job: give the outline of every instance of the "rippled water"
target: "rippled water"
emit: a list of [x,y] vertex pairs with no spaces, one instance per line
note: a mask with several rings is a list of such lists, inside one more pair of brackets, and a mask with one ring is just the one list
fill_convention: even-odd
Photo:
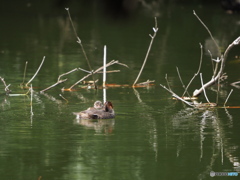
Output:
[[[77,86],[74,91],[60,91],[63,87],[68,88],[86,74],[80,71],[67,75],[68,80],[44,93],[38,93],[43,89],[55,83],[59,75],[78,67],[88,69],[87,65],[76,41],[64,9],[55,9],[52,13],[38,10],[32,12],[33,5],[23,13],[17,12],[11,14],[3,13],[1,20],[3,25],[0,31],[1,40],[0,45],[0,74],[10,86],[11,94],[27,93],[27,89],[22,89],[18,86],[22,81],[25,62],[28,61],[26,76],[26,82],[32,77],[45,55],[46,59],[39,73],[32,82],[34,91],[32,105],[30,94],[26,96],[5,96],[4,87],[1,82],[0,109],[0,171],[1,179],[132,179],[210,179],[210,171],[219,172],[240,172],[239,155],[239,108],[194,109],[172,99],[170,94],[158,85],[165,84],[166,73],[173,92],[181,95],[183,91],[176,70],[177,65],[186,84],[197,70],[200,56],[199,41],[204,45],[204,58],[202,71],[205,82],[211,77],[212,69],[206,50],[213,47],[206,31],[192,14],[192,9],[196,10],[211,30],[223,49],[239,35],[238,15],[227,15],[221,10],[205,4],[201,6],[170,3],[165,10],[160,7],[157,13],[159,30],[147,63],[142,75],[139,81],[155,80],[155,85],[149,87],[131,88],[132,83],[135,79],[143,61],[150,40],[148,36],[154,25],[153,15],[145,8],[140,8],[128,16],[115,18],[100,13],[92,6],[87,6],[93,13],[86,11],[78,11],[73,7],[73,20],[94,69],[102,65],[103,45],[108,44],[108,60],[117,59],[121,62],[127,64],[129,68],[118,65],[109,68],[109,70],[120,69],[121,73],[112,73],[107,75],[107,83],[125,85],[118,87],[108,87],[107,92],[107,99],[112,101],[116,114],[115,119],[105,120],[77,120],[72,113],[83,110],[93,105],[94,101],[103,99],[102,89],[83,89]],[[239,90],[229,84],[239,80],[239,46],[231,51],[226,67],[226,71],[229,77],[222,85],[218,101],[222,105],[231,89],[235,90],[226,105],[233,107],[239,106]],[[217,88],[214,86],[206,91],[211,102],[215,102]],[[190,88],[190,92],[200,87],[200,80],[196,79]],[[102,81],[102,74],[97,74],[98,86]],[[205,97],[201,95],[198,102],[206,102]],[[60,93],[66,100],[59,96]],[[35,12],[33,16],[28,15]]]

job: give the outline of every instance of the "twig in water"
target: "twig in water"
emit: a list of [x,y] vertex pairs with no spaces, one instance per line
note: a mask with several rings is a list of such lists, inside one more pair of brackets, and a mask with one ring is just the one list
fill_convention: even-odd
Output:
[[204,89],[203,84],[202,73],[200,73],[201,84],[203,88],[204,95],[208,103],[210,104],[210,102],[207,97],[205,90],[205,87]]
[[[128,67],[126,64],[120,63],[116,60],[114,60],[110,61],[110,62],[106,64],[106,68],[114,64],[118,64],[123,66]],[[89,74],[85,76],[70,87],[69,90],[70,90],[75,86],[88,77],[92,75],[90,74]],[[101,67],[96,70],[92,72],[93,74],[97,73],[103,69],[103,66]]]
[[208,82],[203,85],[200,89],[196,89],[193,94],[194,97],[198,96],[203,90],[203,88],[209,87],[210,86],[216,82],[217,82],[218,79],[222,76],[225,65],[225,64],[227,57],[228,54],[231,49],[235,46],[240,44],[240,36],[232,42],[225,51],[222,57],[220,58],[222,59],[221,62],[221,66],[216,76],[213,78]]
[[33,113],[32,99],[33,101],[33,92],[32,83],[30,88],[31,90],[30,89],[31,95],[31,103],[30,101],[31,109],[31,116],[35,115]]
[[[186,89],[186,87],[183,82],[179,71],[178,67],[176,67],[179,78],[183,88],[184,88],[185,91]],[[186,92],[188,95],[189,98],[190,96],[190,95],[187,90]]]
[[21,85],[23,86],[25,81],[26,72],[28,61],[26,61],[24,71],[23,77],[23,81]]
[[239,89],[240,89],[240,86],[236,84],[239,84],[240,82],[240,81],[236,81],[238,82],[234,82],[230,84],[230,85],[235,87]]
[[233,91],[233,90],[232,88],[229,94],[224,103],[224,107],[225,106],[230,96]]
[[60,81],[61,77],[67,75],[80,69],[81,68],[76,68],[72,70],[67,72],[60,75],[59,74],[58,81]]
[[105,104],[107,97],[106,92],[106,88],[103,88],[103,101]]
[[212,54],[210,50],[208,50],[208,52],[210,56],[211,61],[213,70],[213,76],[214,74],[214,68],[215,70],[214,65]]
[[190,106],[195,107],[193,104],[187,101],[186,101],[180,97],[171,90],[167,88],[161,84],[159,85],[164,88],[166,90],[171,93],[174,98],[175,96],[175,98],[180,100]]
[[185,90],[182,96],[183,97],[187,91],[190,85],[195,78],[199,73],[201,69],[202,61],[203,52],[201,43],[199,43],[200,45],[201,52],[199,65],[197,73],[196,72],[190,81],[185,89]]
[[149,86],[151,82],[152,83],[156,81],[154,80],[147,80],[146,82],[142,82],[137,84],[137,86]]
[[165,79],[167,83],[169,89],[171,90],[170,86],[167,75],[166,73],[165,78]]
[[157,19],[155,16],[155,27],[153,27],[154,34],[153,35],[149,34],[149,35],[151,38],[151,39],[148,50],[145,57],[144,61],[137,77],[132,86],[134,86],[137,82],[142,72],[148,58],[149,53],[151,49],[154,39],[156,36],[158,30],[157,23]]
[[198,16],[193,9],[193,13],[197,18],[200,22],[205,28],[208,32],[211,38],[216,46],[218,50],[219,53],[220,51],[220,49],[218,45],[212,35],[212,34],[208,28]]
[[62,77],[76,71],[80,69],[81,70],[86,71],[80,68],[76,68],[74,69],[73,69],[67,72],[60,75],[59,76],[57,82],[52,85],[48,87],[43,90],[40,91],[40,93],[44,93],[43,92],[48,90],[54,87],[59,84],[63,83],[64,82],[68,80],[66,79],[61,80],[61,76]]
[[60,80],[58,81],[54,84],[48,87],[43,90],[40,91],[40,93],[42,93],[54,87],[59,84],[60,84],[64,82],[68,80],[66,79],[62,79],[64,80]]
[[[104,52],[103,63],[103,88],[105,88],[106,82],[106,54],[107,56],[106,52],[107,54],[106,50],[107,52],[106,46],[105,44],[104,48]],[[104,102],[105,104],[105,101]]]
[[5,87],[4,92],[5,90],[6,94],[9,94],[11,91],[8,87],[12,84],[6,85],[5,79],[4,81],[4,78],[0,77],[0,79],[3,83],[3,84]]
[[77,42],[80,46],[86,60],[90,71],[91,71],[92,78],[94,82],[94,86],[96,90],[97,88],[97,87],[95,83],[95,79],[93,74],[93,70],[92,69],[88,58],[83,46],[81,42],[81,40],[77,34],[77,33],[74,26],[69,10],[69,8],[64,8],[67,10],[68,14],[72,27],[74,31],[74,33],[77,39]]
[[44,56],[40,65],[33,77],[26,83],[26,86],[28,86],[28,84],[32,82],[32,81],[38,73],[42,66],[45,59],[45,56]]

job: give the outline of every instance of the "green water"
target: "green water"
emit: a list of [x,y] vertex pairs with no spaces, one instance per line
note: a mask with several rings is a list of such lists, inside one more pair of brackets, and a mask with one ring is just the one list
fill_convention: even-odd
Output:
[[[42,60],[43,56],[47,58],[32,84],[34,89],[32,107],[30,103],[30,96],[6,96],[2,82],[0,84],[0,125],[0,174],[2,180],[15,179],[51,179],[72,180],[87,179],[211,179],[210,172],[240,172],[239,155],[239,139],[240,117],[238,108],[219,108],[207,110],[197,110],[171,99],[171,95],[158,85],[165,84],[166,73],[173,91],[180,95],[183,91],[176,70],[176,65],[179,69],[183,80],[186,84],[197,70],[200,56],[199,42],[204,46],[203,63],[201,71],[205,82],[211,78],[212,68],[207,50],[211,49],[215,59],[217,54],[207,32],[192,13],[193,8],[210,29],[223,50],[239,35],[238,14],[229,15],[213,4],[160,3],[158,7],[150,10],[145,7],[139,6],[129,14],[117,15],[106,13],[98,3],[77,3],[73,1],[69,6],[75,26],[94,70],[102,65],[103,46],[108,45],[108,63],[112,58],[128,65],[128,68],[115,64],[107,70],[120,70],[122,72],[107,74],[107,84],[132,85],[139,71],[148,47],[154,24],[154,15],[158,15],[158,24],[159,30],[150,53],[148,61],[139,81],[155,80],[155,85],[147,88],[138,88],[134,89],[128,86],[107,88],[107,99],[113,103],[116,114],[114,119],[97,121],[77,120],[72,113],[80,111],[92,106],[95,101],[104,99],[102,89],[82,89],[78,86],[72,91],[60,91],[63,87],[68,88],[87,73],[80,71],[67,75],[68,80],[43,94],[38,92],[55,83],[59,75],[78,67],[89,70],[87,64],[74,35],[64,8],[54,8],[45,2],[41,6],[35,3],[23,4],[15,11],[8,6],[7,10],[1,12],[0,45],[0,76],[4,78],[13,94],[27,93],[27,89],[22,89],[18,86],[23,80],[23,73],[26,61],[28,61],[25,83],[33,76]],[[229,92],[233,88],[233,94],[229,99],[227,105],[232,106],[239,106],[239,90],[229,84],[239,80],[239,47],[235,47],[229,54],[225,70],[229,78],[222,84],[219,96],[219,103],[223,104]],[[211,103],[216,101],[216,85],[206,90]],[[200,87],[200,81],[198,76],[189,89],[190,93]],[[95,78],[99,79],[98,86],[102,81],[102,74],[97,74]],[[206,102],[202,93],[198,101]],[[67,101],[60,97],[60,93]]]

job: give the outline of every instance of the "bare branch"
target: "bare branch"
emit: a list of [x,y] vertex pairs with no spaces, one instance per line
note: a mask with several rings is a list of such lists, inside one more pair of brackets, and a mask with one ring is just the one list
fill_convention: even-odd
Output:
[[[126,64],[119,63],[117,60],[114,60],[110,61],[110,62],[106,64],[106,68],[114,64],[118,64],[123,66],[128,67]],[[69,90],[70,90],[75,86],[85,79],[89,77],[91,74],[89,74],[85,76],[70,87]],[[103,70],[104,67],[103,66],[101,67],[96,70],[92,72],[92,74],[99,73],[99,71]]]
[[240,36],[232,42],[225,51],[222,57],[221,65],[220,69],[215,77],[213,78],[205,84],[199,89],[197,89],[193,92],[193,96],[198,96],[203,90],[205,88],[212,85],[213,84],[218,81],[219,77],[220,79],[221,77],[222,76],[225,65],[225,64],[227,57],[227,56],[229,52],[234,46],[239,45],[240,41]]
[[161,84],[159,85],[164,88],[166,90],[172,94],[172,96],[179,100],[180,100],[190,106],[195,107],[193,104],[187,101],[186,101],[180,97],[171,90],[167,88]]
[[9,88],[9,86],[12,84],[6,85],[5,79],[4,81],[4,78],[0,77],[0,79],[3,83],[3,84],[5,87],[4,92],[5,90],[6,94],[9,94],[11,92]]
[[199,43],[200,45],[201,52],[199,65],[197,73],[194,74],[194,75],[188,84],[182,96],[183,97],[187,91],[190,85],[195,78],[199,73],[201,68],[202,62],[202,56],[203,52],[201,43]]
[[202,73],[200,73],[201,84],[203,88],[204,95],[206,99],[208,102],[209,103],[211,102],[209,101],[207,96],[206,93],[205,89],[203,85]]
[[40,91],[40,93],[42,93],[54,87],[59,84],[64,82],[68,80],[66,79],[62,79],[64,80],[60,80],[58,81],[54,84],[48,87],[43,90]]
[[[91,64],[90,66],[90,62],[88,58],[84,48],[79,37],[78,36],[72,20],[69,10],[69,8],[64,8],[67,10],[68,14],[72,27],[74,31],[74,33],[77,39],[77,42],[80,46],[86,60],[90,71],[92,76],[93,81],[95,82],[94,76],[92,72],[93,72],[92,69]],[[96,85],[95,84],[94,82],[95,89],[97,89]]]
[[28,86],[28,84],[32,82],[32,81],[36,76],[41,68],[44,62],[45,58],[45,56],[44,56],[41,63],[38,68],[36,72],[32,78],[26,83],[26,86]]
[[218,50],[219,53],[220,51],[220,49],[218,45],[212,35],[212,34],[208,28],[198,16],[193,9],[193,13],[197,18],[200,22],[205,28],[208,32],[211,38],[216,46]]
[[57,81],[59,82],[61,77],[67,75],[80,69],[81,68],[76,68],[72,70],[67,72],[60,75],[59,76]]
[[179,78],[182,85],[182,86],[188,95],[189,98],[190,96],[190,95],[186,89],[186,87],[183,82],[179,71],[178,67],[176,67]]
[[155,38],[158,30],[157,23],[157,19],[155,16],[155,27],[153,28],[154,34],[152,35],[150,34],[151,39],[146,55],[144,61],[137,77],[132,86],[134,86],[137,82],[142,72],[148,58],[152,45]]

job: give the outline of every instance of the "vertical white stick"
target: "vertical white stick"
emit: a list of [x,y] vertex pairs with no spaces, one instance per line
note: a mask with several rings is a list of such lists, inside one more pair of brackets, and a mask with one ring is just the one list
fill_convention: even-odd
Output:
[[104,52],[103,63],[104,68],[103,71],[103,103],[107,102],[106,101],[106,85],[105,87],[106,81],[106,60],[107,48],[105,44],[104,48]]
[[30,102],[31,108],[31,117],[33,114],[33,109],[32,104],[33,96],[33,92],[32,83],[30,89],[31,96],[30,100],[32,101]]
[[103,71],[103,88],[105,88],[106,78],[106,55],[107,51],[106,53],[107,49],[105,44],[104,48],[104,52],[103,63],[104,68]]
[[103,88],[103,103],[107,102],[106,101],[106,88]]

